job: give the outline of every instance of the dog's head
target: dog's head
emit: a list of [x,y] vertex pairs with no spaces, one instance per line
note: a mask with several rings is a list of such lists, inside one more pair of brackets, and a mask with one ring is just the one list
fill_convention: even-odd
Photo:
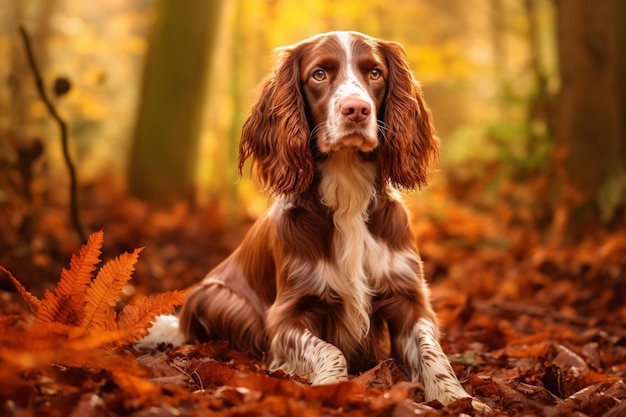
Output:
[[239,166],[240,174],[246,159],[251,158],[256,178],[273,194],[298,194],[307,190],[314,176],[316,160],[341,149],[352,148],[377,161],[382,179],[397,187],[411,189],[425,185],[429,168],[438,156],[438,144],[430,112],[423,98],[421,88],[408,67],[403,48],[397,43],[380,40],[355,32],[328,32],[278,50],[276,64],[272,73],[262,84],[260,94],[244,126],[239,151]]

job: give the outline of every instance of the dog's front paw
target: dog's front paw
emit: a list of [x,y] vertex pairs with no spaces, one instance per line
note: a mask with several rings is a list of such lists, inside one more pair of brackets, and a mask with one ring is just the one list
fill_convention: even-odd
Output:
[[[493,414],[493,410],[487,405],[481,401],[466,394],[460,397],[452,396],[443,397],[444,404],[441,400],[437,400],[448,408],[448,412],[459,413],[459,416],[465,417],[476,416],[489,416]],[[471,408],[471,414],[470,411],[470,406]]]
[[492,415],[493,411],[490,407],[479,400],[475,398],[472,398],[472,407],[474,411],[476,416],[487,416]]
[[330,351],[328,355],[323,357],[323,358],[309,376],[310,383],[313,385],[325,385],[345,381],[348,379],[347,366],[347,362],[344,356],[339,352]]

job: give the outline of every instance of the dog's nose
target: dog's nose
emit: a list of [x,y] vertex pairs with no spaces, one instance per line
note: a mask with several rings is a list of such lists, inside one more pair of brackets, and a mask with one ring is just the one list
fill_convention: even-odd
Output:
[[340,104],[340,112],[350,120],[355,122],[359,122],[363,121],[368,118],[368,117],[371,112],[371,106],[365,101],[358,98],[348,97],[343,100]]

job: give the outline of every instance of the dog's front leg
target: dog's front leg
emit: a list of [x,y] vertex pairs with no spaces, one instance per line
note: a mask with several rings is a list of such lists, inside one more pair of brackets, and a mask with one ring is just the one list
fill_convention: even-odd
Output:
[[[426,401],[437,400],[446,405],[457,399],[471,397],[465,390],[457,378],[447,357],[443,351],[438,341],[436,325],[430,319],[420,318],[407,335],[396,338],[396,350],[400,356],[399,360],[407,366],[411,380],[423,382],[425,393]],[[472,399],[472,406],[476,412],[485,415],[491,412],[490,408],[476,399]]]
[[470,396],[464,389],[458,380],[452,368],[437,339],[435,323],[422,317],[405,336],[397,338],[397,350],[400,356],[400,361],[406,365],[411,380],[423,382],[427,402],[436,399],[445,405],[457,399]]
[[273,337],[270,347],[270,358],[269,369],[274,370],[280,369],[289,374],[305,377],[314,385],[328,384],[342,381],[347,379],[347,364],[346,359],[340,350],[333,345],[315,336],[308,330],[291,329],[277,334]]

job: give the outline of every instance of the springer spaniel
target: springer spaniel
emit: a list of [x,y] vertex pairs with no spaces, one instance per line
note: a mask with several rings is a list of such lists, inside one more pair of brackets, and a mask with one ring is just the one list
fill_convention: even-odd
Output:
[[[237,250],[211,272],[190,294],[180,313],[180,329],[189,340],[229,340],[232,347],[268,359],[268,367],[307,378],[313,384],[327,384],[347,380],[348,374],[366,370],[392,355],[412,380],[424,383],[426,400],[438,399],[443,405],[461,397],[470,397],[459,382],[438,342],[439,333],[407,211],[396,189],[414,189],[425,185],[429,167],[438,157],[438,143],[429,110],[405,60],[402,46],[354,32],[328,32],[279,50],[274,71],[264,82],[259,96],[243,128],[238,161],[240,175],[245,162],[251,160],[253,176],[276,198],[271,208],[255,223]],[[474,400],[475,409],[488,412],[488,407]]]

